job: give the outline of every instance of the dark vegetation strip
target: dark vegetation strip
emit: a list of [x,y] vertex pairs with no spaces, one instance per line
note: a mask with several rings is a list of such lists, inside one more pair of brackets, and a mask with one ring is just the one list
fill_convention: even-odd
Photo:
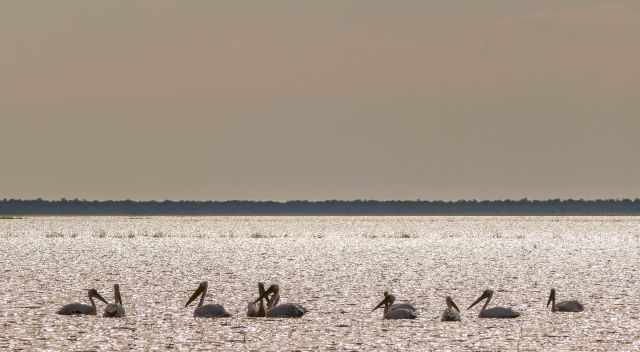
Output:
[[640,199],[568,200],[555,199],[547,200],[487,200],[481,201],[471,200],[449,201],[387,201],[365,200],[289,201],[285,202],[263,201],[136,201],[129,200],[111,201],[91,201],[74,199],[48,200],[39,199],[31,200],[5,199],[0,201],[0,215],[8,216],[15,215],[640,215]]

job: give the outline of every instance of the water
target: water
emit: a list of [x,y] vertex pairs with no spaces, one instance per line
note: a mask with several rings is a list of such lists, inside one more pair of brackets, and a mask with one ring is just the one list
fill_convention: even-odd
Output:
[[[67,350],[86,351],[109,350],[226,350],[246,351],[315,350],[342,351],[352,350],[534,351],[640,351],[640,280],[639,276],[640,218],[466,217],[164,217],[142,218],[118,217],[38,217],[0,220],[0,350]],[[245,317],[247,301],[257,296],[257,281],[280,284],[282,301],[300,303],[311,311],[301,319],[281,320]],[[113,283],[120,283],[127,314],[125,319],[107,319],[100,317],[64,317],[54,314],[61,305],[75,301],[86,302],[84,289],[96,288],[110,301]],[[442,323],[437,320],[445,306],[444,297],[449,294],[463,310],[487,287],[495,290],[494,303],[520,310],[522,317],[511,320],[477,319],[478,308],[463,312],[462,323]],[[223,304],[234,318],[215,320],[193,319],[193,307],[183,308],[186,301],[201,280],[209,280],[209,301]],[[382,311],[370,312],[381,298],[383,290],[391,290],[400,301],[409,300],[419,307],[419,319],[412,321],[382,321]],[[577,314],[552,314],[544,307],[551,286],[558,290],[558,299],[578,299],[586,305],[585,312]],[[99,316],[105,307],[99,303]]]

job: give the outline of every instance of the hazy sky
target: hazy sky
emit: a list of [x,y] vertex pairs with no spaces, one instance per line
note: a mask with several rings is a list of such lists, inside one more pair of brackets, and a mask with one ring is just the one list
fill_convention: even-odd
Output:
[[399,199],[640,197],[640,0],[463,0],[181,1],[156,0],[58,1],[12,0],[0,2],[0,197],[116,199],[349,199],[356,198]]

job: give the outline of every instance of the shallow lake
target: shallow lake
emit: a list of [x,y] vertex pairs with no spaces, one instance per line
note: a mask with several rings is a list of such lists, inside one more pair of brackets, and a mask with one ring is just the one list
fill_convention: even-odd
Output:
[[[639,351],[640,347],[640,218],[628,217],[147,217],[31,217],[0,220],[0,350],[138,350],[305,351],[309,350],[352,351],[431,351]],[[257,281],[280,284],[282,302],[300,303],[310,311],[301,319],[246,318],[247,301],[257,298]],[[101,318],[104,304],[98,303],[98,316],[70,317],[54,314],[62,304],[87,301],[85,289],[96,288],[107,300],[112,300],[112,285],[119,282],[128,316],[122,319]],[[208,302],[222,303],[233,316],[226,319],[193,319],[193,306],[183,306],[200,281],[209,281]],[[388,289],[401,301],[413,302],[418,308],[419,319],[401,321],[382,320],[382,311],[371,311]],[[465,310],[487,287],[496,291],[491,305],[509,306],[523,313],[519,318],[506,320],[478,319],[480,306]],[[550,288],[558,290],[558,300],[577,299],[586,305],[583,313],[552,313],[545,307]],[[443,323],[438,320],[449,294],[463,311],[462,323]]]

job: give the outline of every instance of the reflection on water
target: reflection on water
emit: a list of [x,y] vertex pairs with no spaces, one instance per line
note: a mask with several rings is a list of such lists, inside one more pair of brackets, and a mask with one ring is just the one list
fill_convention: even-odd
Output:
[[[519,351],[548,350],[573,351],[640,351],[640,276],[638,262],[640,250],[640,218],[582,218],[369,217],[189,217],[134,218],[121,217],[59,218],[0,219],[0,350],[212,350],[380,350]],[[281,320],[245,317],[247,302],[256,298],[258,280],[281,285],[281,302],[296,301],[310,310],[302,319]],[[96,288],[111,301],[113,283],[120,283],[127,316],[123,319],[105,319],[101,317],[67,317],[54,314],[61,305],[75,301],[86,302],[86,288]],[[494,288],[496,305],[510,306],[524,314],[515,320],[478,320],[479,308],[464,312],[462,323],[441,323],[438,318],[445,306],[444,296],[449,295],[464,309],[486,288]],[[193,308],[182,308],[201,280],[209,280],[208,302],[221,303],[234,316],[228,319],[206,320],[192,318]],[[419,308],[419,319],[412,321],[381,321],[381,311],[370,312],[387,288],[401,301],[409,300]],[[545,307],[550,287],[558,289],[558,300],[579,299],[587,306],[584,314],[551,314]],[[104,305],[98,306],[100,316]]]

